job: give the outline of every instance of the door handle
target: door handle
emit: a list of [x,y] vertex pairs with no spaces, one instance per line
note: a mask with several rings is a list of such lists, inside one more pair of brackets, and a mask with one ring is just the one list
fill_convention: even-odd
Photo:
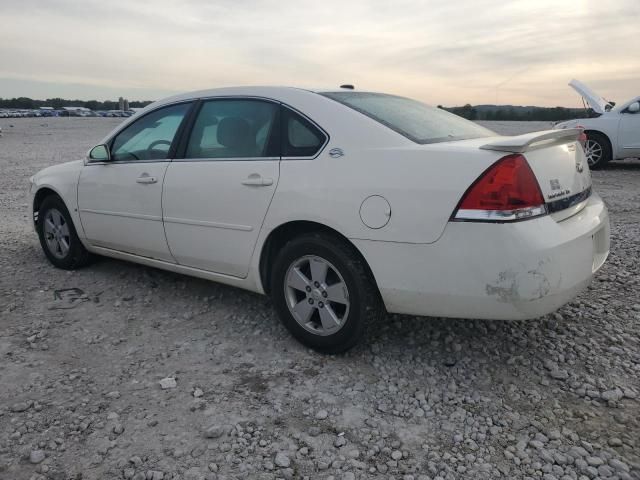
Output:
[[142,184],[152,184],[157,183],[157,179],[158,178],[144,174],[142,175],[136,179],[136,182]]
[[241,182],[243,185],[250,186],[269,186],[273,184],[273,178],[264,178],[257,174],[251,174],[245,180]]

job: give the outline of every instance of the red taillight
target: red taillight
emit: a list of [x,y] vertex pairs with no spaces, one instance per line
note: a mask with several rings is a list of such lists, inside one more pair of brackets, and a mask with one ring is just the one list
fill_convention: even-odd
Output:
[[577,126],[577,128],[581,128],[582,130],[578,138],[578,140],[582,145],[584,147],[588,139],[586,134],[584,131],[584,127],[580,126]]
[[460,202],[452,219],[461,220],[508,221],[523,219],[545,214],[546,210],[544,199],[536,178],[524,156],[519,154],[514,154],[503,157],[482,174],[467,191]]

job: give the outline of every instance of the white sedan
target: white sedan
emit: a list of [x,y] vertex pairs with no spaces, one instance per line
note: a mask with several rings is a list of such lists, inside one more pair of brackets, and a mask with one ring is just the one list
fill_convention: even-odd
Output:
[[71,270],[86,264],[95,253],[208,279],[270,295],[281,319],[294,336],[307,345],[323,352],[339,352],[352,347],[381,312],[448,317],[494,319],[532,319],[556,310],[584,290],[609,253],[609,222],[606,206],[591,187],[591,178],[577,129],[555,130],[505,138],[449,113],[406,98],[349,89],[322,91],[275,87],[248,87],[208,90],[176,96],[153,103],[115,129],[83,159],[46,168],[31,178],[33,221],[46,257],[57,267]]
[[596,117],[579,119],[558,123],[555,128],[583,128],[587,137],[585,145],[587,160],[592,169],[601,167],[611,160],[640,157],[640,97],[634,98],[618,106],[614,105],[597,94],[586,85],[574,79],[568,84],[579,93],[596,114]]

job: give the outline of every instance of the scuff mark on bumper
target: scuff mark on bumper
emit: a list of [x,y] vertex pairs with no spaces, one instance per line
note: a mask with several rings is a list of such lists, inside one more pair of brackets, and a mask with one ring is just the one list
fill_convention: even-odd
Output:
[[499,301],[516,305],[522,302],[528,302],[540,299],[550,294],[552,290],[560,286],[561,276],[560,272],[553,272],[551,259],[547,258],[539,261],[536,267],[528,269],[509,269],[499,273],[497,280],[494,284],[487,284],[485,288],[487,295],[497,297]]

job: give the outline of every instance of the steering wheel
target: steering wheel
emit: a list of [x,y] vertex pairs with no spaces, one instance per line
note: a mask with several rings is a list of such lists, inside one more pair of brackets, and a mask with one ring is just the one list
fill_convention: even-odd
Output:
[[147,150],[151,150],[155,148],[156,146],[164,144],[170,146],[171,144],[171,142],[167,140],[157,140],[153,142],[147,147]]

